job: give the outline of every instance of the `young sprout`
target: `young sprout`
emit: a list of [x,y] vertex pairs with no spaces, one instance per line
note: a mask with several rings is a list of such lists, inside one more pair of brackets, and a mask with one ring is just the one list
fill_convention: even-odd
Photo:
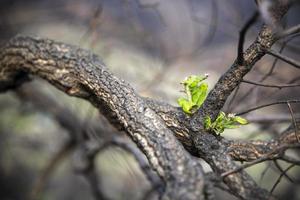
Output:
[[[205,76],[200,76],[192,75],[186,78],[181,84],[183,84],[186,97],[182,97],[178,98],[177,102],[184,112],[190,115],[196,112],[201,106],[205,100],[207,95],[208,88],[208,84],[206,82],[202,82],[208,78],[208,74],[203,75]],[[232,129],[237,128],[241,125],[245,125],[249,122],[247,120],[232,113],[226,114],[224,112],[220,112],[215,121],[213,123],[209,116],[205,117],[204,121],[204,125],[205,129],[210,130],[218,134],[222,133],[226,129]]]
[[227,114],[227,115],[223,112],[221,111],[214,122],[211,122],[211,118],[209,116],[205,117],[204,121],[204,125],[205,129],[210,130],[211,130],[217,134],[221,134],[226,129],[234,129],[240,127],[240,125],[244,125],[248,124],[248,122],[247,120],[232,113]]
[[183,111],[188,114],[191,114],[197,111],[203,103],[206,97],[208,88],[208,84],[204,82],[203,81],[208,78],[208,74],[205,74],[205,76],[200,76],[192,75],[188,77],[182,82],[180,83],[184,85],[184,91],[186,95],[186,97],[180,97],[177,101],[180,107],[182,107]]

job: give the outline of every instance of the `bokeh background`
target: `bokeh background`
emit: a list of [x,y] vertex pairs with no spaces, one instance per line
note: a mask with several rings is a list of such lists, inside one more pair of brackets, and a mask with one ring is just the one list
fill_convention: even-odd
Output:
[[[176,99],[182,95],[180,83],[187,75],[209,73],[208,81],[211,88],[221,75],[229,68],[235,58],[240,29],[256,9],[255,1],[219,0],[69,0],[0,0],[0,41],[1,45],[17,34],[31,35],[45,37],[86,48],[101,56],[104,62],[114,74],[130,83],[141,95],[155,98],[176,105]],[[58,151],[68,138],[66,131],[58,125],[51,115],[36,110],[34,106],[26,102],[13,92],[8,92],[0,95],[0,199],[7,200],[27,199],[37,178],[52,156]],[[101,176],[101,186],[110,199],[141,199],[150,186],[132,156],[120,149],[111,147],[97,155],[97,170]],[[79,161],[75,152],[60,163],[47,182],[39,198],[45,200],[51,199],[68,200],[93,199],[88,183],[76,169]],[[287,105],[269,107],[249,114],[246,118],[253,123],[235,130],[225,131],[224,136],[229,138],[254,139],[269,139],[277,135],[291,124],[291,118]],[[257,105],[275,101],[300,98],[299,88],[280,89],[256,87],[245,83],[240,85],[236,97],[224,107],[224,111],[236,113]],[[38,78],[33,84],[86,122],[99,117],[96,110],[86,102],[67,96]],[[299,69],[294,68],[278,60],[275,70],[264,82],[276,84],[300,83]],[[264,188],[271,189],[280,173],[272,164],[263,163],[247,169],[251,174]],[[294,179],[294,184],[283,178],[274,192],[281,198],[300,199],[297,183],[300,178],[299,168],[295,167],[288,172]],[[274,60],[272,56],[265,56],[246,77],[247,80],[259,81],[269,72]],[[285,44],[283,54],[299,60],[300,44],[299,36]],[[282,22],[288,27],[300,23],[300,5],[296,4]],[[246,38],[245,48],[254,40],[263,22],[259,21],[249,31]],[[233,197],[218,191],[219,199],[233,199]],[[299,116],[299,105],[293,103],[292,108],[295,115]],[[281,42],[274,46],[274,50],[279,50],[284,42]],[[278,121],[269,121],[275,117],[278,117]],[[287,163],[280,163],[283,169]]]

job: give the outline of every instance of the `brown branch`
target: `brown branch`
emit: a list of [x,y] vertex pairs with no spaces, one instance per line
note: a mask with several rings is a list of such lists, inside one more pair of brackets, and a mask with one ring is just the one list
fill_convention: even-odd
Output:
[[[44,39],[25,37],[20,36],[13,39],[1,50],[0,57],[0,91],[5,91],[9,89],[14,88],[26,80],[29,74],[42,77],[59,89],[70,95],[86,99],[99,109],[110,121],[114,126],[123,129],[132,138],[147,157],[152,167],[166,183],[166,196],[175,199],[183,198],[188,199],[197,199],[202,196],[204,181],[203,173],[201,167],[183,148],[157,114],[145,104],[143,99],[137,95],[131,87],[111,74],[97,56],[79,48],[50,40]],[[185,185],[185,187],[178,187],[181,185]]]

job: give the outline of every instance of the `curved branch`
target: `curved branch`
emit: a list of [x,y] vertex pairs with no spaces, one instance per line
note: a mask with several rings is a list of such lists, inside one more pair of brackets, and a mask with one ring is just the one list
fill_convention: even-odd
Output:
[[33,38],[20,36],[13,39],[1,50],[0,59],[0,91],[5,91],[16,87],[26,80],[28,80],[29,74],[35,75],[45,79],[53,85],[68,94],[74,96],[86,99],[99,109],[109,120],[113,125],[125,131],[146,155],[152,167],[166,183],[166,198],[177,199],[199,199],[202,195],[204,183],[204,178],[201,166],[190,157],[157,114],[145,104],[142,98],[138,96],[128,84],[112,75],[107,69],[97,56],[92,54],[88,51],[72,46],[46,39]]

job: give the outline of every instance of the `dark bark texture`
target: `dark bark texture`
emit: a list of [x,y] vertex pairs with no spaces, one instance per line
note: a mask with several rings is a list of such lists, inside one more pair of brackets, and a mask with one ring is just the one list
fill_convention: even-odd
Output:
[[29,74],[42,77],[61,90],[72,96],[83,98],[88,100],[100,110],[110,121],[114,125],[120,129],[125,130],[135,143],[140,147],[147,157],[152,167],[166,183],[165,199],[196,199],[201,197],[204,181],[204,177],[201,166],[184,150],[182,145],[178,141],[159,116],[145,104],[143,99],[136,94],[130,86],[110,73],[98,57],[89,52],[76,47],[57,42],[51,40],[19,36],[11,40],[3,49],[1,53],[1,73],[0,90],[5,91],[10,88],[14,88],[23,81],[29,79]]

